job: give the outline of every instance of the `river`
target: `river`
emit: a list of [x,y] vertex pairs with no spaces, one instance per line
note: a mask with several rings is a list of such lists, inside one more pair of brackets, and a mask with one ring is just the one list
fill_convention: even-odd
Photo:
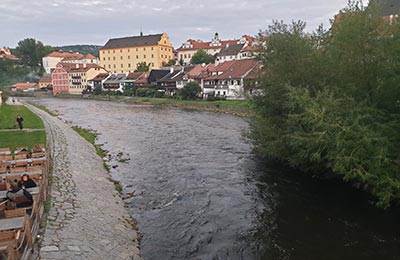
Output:
[[124,194],[133,194],[125,199],[143,237],[141,241],[141,252],[145,260],[212,260],[216,259],[273,260],[355,260],[400,259],[400,212],[378,210],[372,207],[364,195],[342,184],[316,180],[280,165],[259,160],[253,153],[251,144],[245,135],[249,127],[248,119],[223,114],[95,101],[53,99],[48,98],[33,100],[60,114],[61,118],[71,124],[96,130],[100,134],[97,141],[113,156],[110,161],[112,178],[122,183]]

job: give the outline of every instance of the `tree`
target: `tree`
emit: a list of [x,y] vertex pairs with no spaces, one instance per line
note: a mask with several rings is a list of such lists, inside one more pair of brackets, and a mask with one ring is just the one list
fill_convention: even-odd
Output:
[[16,56],[20,58],[21,58],[23,64],[32,68],[36,68],[41,67],[42,58],[44,57],[54,50],[51,46],[47,46],[43,45],[43,43],[32,38],[27,38],[23,40],[18,42],[18,44],[16,48]]
[[176,63],[176,61],[172,59],[167,62],[169,63],[166,63],[162,66],[169,67],[174,66]]
[[135,71],[136,72],[148,72],[150,69],[150,64],[151,66],[150,62],[148,65],[146,62],[139,62],[137,65],[137,67]]
[[196,99],[199,94],[201,90],[201,88],[199,84],[195,82],[189,82],[179,91],[178,95],[183,99]]
[[255,98],[257,116],[252,125],[252,135],[256,149],[264,156],[286,162],[291,166],[313,174],[322,178],[326,176],[339,178],[371,193],[377,198],[377,206],[385,208],[400,200],[400,163],[400,134],[400,81],[399,74],[400,60],[396,58],[400,52],[400,24],[390,24],[381,19],[372,1],[367,10],[362,10],[355,4],[351,4],[344,10],[340,21],[334,24],[329,32],[320,29],[312,35],[305,33],[305,25],[302,21],[289,24],[275,22],[263,35],[268,35],[259,57],[263,64],[262,95]]
[[215,61],[215,57],[207,53],[206,52],[205,50],[201,49],[200,49],[192,56],[191,60],[191,64],[204,64],[202,63],[208,64],[212,63]]

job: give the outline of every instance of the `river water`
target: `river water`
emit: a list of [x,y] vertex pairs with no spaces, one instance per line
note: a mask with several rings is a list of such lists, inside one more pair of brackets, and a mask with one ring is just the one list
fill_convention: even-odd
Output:
[[122,183],[125,193],[134,195],[125,199],[142,234],[141,251],[145,260],[212,260],[216,259],[273,260],[373,260],[400,259],[400,213],[393,210],[385,212],[373,208],[364,195],[341,184],[316,180],[276,164],[259,160],[253,153],[251,143],[244,137],[250,123],[246,119],[229,115],[205,112],[198,112],[94,101],[51,99],[39,99],[35,101],[60,114],[62,119],[75,125],[96,130],[100,134],[98,140],[112,155],[112,177]]

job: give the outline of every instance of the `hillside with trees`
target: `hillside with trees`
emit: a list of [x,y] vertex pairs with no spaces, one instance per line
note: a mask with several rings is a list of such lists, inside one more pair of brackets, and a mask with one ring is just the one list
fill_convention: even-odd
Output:
[[262,50],[259,57],[263,64],[262,94],[255,99],[257,117],[252,127],[252,135],[257,151],[266,157],[286,162],[294,168],[300,169],[320,178],[338,178],[370,193],[374,196],[378,207],[386,208],[400,201],[400,49],[400,23],[389,23],[380,16],[377,8],[372,2],[366,11],[354,2],[343,10],[341,15],[328,32],[320,28],[311,35],[305,32],[305,23],[300,21],[287,24],[276,22],[260,35],[268,47]]
[[91,54],[95,56],[95,57],[99,57],[99,49],[103,46],[93,45],[71,45],[67,46],[55,47],[56,50],[59,50],[65,52],[78,52],[82,54]]

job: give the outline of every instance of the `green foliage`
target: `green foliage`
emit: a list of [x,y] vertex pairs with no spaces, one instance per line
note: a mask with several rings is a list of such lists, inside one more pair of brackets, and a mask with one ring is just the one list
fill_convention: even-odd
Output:
[[18,82],[22,82],[29,81],[29,75],[31,71],[30,69],[22,67],[17,63],[16,62],[4,59],[0,59],[0,86],[12,85]]
[[175,65],[176,63],[176,61],[172,59],[167,62],[169,63],[165,63],[164,66],[166,67],[170,67]]
[[59,50],[65,52],[72,52],[74,53],[78,52],[85,55],[90,54],[91,54],[96,57],[99,57],[99,50],[101,47],[102,46],[94,45],[71,45],[67,46],[55,47],[56,50]]
[[208,64],[212,63],[215,61],[215,57],[214,56],[207,53],[206,52],[205,50],[201,49],[200,49],[192,56],[191,60],[191,64],[204,64],[202,63]]
[[304,33],[305,23],[295,22],[289,25],[277,21],[259,36],[269,35],[264,39],[268,47],[262,50],[259,57],[264,66],[265,75],[262,79],[262,95],[254,99],[258,115],[252,126],[252,136],[257,150],[267,157],[287,162],[292,166],[322,177],[328,173],[369,192],[377,198],[377,206],[385,208],[400,199],[400,137],[399,133],[400,127],[400,58],[400,24],[389,25],[379,16],[376,7],[372,3],[366,11],[361,10],[356,3],[351,3],[343,12],[341,19],[327,32],[320,28],[312,35]]
[[181,97],[183,99],[192,99],[190,100],[196,99],[201,90],[201,88],[199,84],[195,82],[188,82],[180,91],[179,89],[178,96]]
[[43,45],[43,43],[32,38],[27,38],[18,42],[18,45],[15,50],[16,52],[16,56],[20,58],[21,58],[23,64],[32,68],[41,68],[42,58],[53,51],[54,51],[54,47],[48,46]]
[[151,66],[150,62],[148,65],[146,62],[139,62],[137,65],[137,67],[135,71],[136,72],[148,72],[150,69],[150,64]]

